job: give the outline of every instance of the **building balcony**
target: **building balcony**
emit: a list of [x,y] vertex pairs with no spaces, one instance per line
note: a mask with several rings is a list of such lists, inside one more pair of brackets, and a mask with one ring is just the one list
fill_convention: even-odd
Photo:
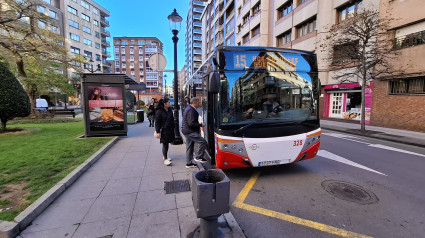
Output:
[[102,46],[109,47],[110,47],[110,43],[108,41],[104,40],[101,41],[102,45]]
[[105,35],[106,37],[110,37],[110,32],[106,30],[103,28],[101,28],[101,34]]
[[101,24],[107,27],[111,26],[109,24],[109,23],[108,19],[107,21],[105,17],[100,17],[100,20]]
[[201,1],[194,1],[193,3],[195,4],[193,5],[204,6],[204,3]]

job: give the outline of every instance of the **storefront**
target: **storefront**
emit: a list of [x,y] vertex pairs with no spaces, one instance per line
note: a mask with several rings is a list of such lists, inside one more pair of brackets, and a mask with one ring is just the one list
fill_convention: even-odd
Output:
[[[341,84],[327,85],[324,88],[324,103],[323,118],[333,118],[351,120],[356,120],[360,121],[361,117],[361,86],[357,83],[349,83],[345,84]],[[371,82],[369,86],[366,86],[365,93],[366,124],[369,124],[370,118],[370,112],[372,104],[372,92],[373,82]]]

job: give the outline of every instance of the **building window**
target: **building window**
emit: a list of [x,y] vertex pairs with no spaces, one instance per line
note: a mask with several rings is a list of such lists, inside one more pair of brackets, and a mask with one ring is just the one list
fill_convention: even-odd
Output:
[[139,40],[138,43],[138,45],[145,45],[145,41],[141,40],[143,41]]
[[77,15],[77,10],[69,6],[67,6],[67,8],[68,12],[73,13],[71,14]]
[[128,45],[128,41],[123,41],[122,40],[121,45]]
[[80,49],[75,47],[72,47],[71,45],[70,50],[71,53],[80,54]]
[[338,18],[338,22],[341,22],[345,20],[353,17],[357,14],[358,10],[362,5],[362,1],[361,0],[359,1],[357,0],[338,9],[337,12]]
[[81,1],[81,6],[89,10],[90,10],[90,6],[87,2],[83,1]]
[[316,19],[315,17],[312,19],[308,20],[308,21],[301,24],[302,25],[297,26],[297,38],[299,38],[312,32],[316,30]]
[[123,55],[121,58],[122,61],[125,61],[126,59],[125,55],[124,57]]
[[96,31],[95,32],[95,37],[100,38],[100,33]]
[[97,8],[93,8],[92,10],[94,14],[99,15],[99,10]]
[[78,35],[71,33],[70,32],[70,37],[72,40],[80,42],[78,41],[80,41],[80,37]]
[[49,16],[52,18],[57,19],[57,13],[56,12],[49,9]]
[[47,2],[45,3],[51,4],[51,0],[44,0],[44,2]]
[[297,0],[297,6],[298,6],[307,1],[308,0]]
[[94,25],[97,26],[99,25],[99,22],[97,20],[93,20]]
[[286,3],[279,8],[277,9],[278,13],[278,19],[280,19],[284,16],[291,12],[293,8],[292,1],[292,0],[287,3]]
[[82,19],[87,20],[85,21],[90,22],[90,17],[86,15],[83,13],[81,15]]
[[83,26],[83,31],[89,34],[91,34],[91,29],[85,26]]
[[95,43],[95,47],[96,49],[100,49],[100,43]]
[[242,44],[244,44],[248,42],[249,40],[249,33],[245,35],[242,37]]
[[259,24],[251,30],[251,38],[253,38],[258,35],[260,34],[260,24]]
[[134,45],[135,43],[135,41],[133,40],[131,40],[131,45]]
[[37,6],[37,11],[44,14],[45,12],[45,10],[46,8],[42,6]]
[[86,51],[84,51],[84,56],[88,58],[92,58],[92,52]]
[[132,48],[130,48],[130,54],[134,54],[134,49]]
[[121,54],[125,54],[125,48],[123,48],[125,47],[121,48]]
[[277,47],[281,47],[286,44],[291,42],[291,30],[288,31],[278,36],[277,37]]
[[101,58],[99,54],[96,54],[96,61],[101,61]]
[[73,27],[77,29],[79,29],[79,23],[76,22],[70,19],[69,20],[69,26]]
[[119,61],[115,61],[115,66],[118,66],[118,68],[120,64]]
[[260,13],[261,9],[261,1],[259,1],[252,9],[252,16],[254,16],[258,13]]
[[119,59],[119,54],[115,54],[115,59]]
[[243,25],[245,25],[249,20],[249,16],[250,18],[249,11],[243,18]]
[[91,46],[92,45],[92,41],[88,39],[84,38],[83,43],[84,41],[84,44]]
[[57,30],[59,29],[55,26],[50,26],[50,31],[55,32],[59,31]]
[[392,95],[413,94],[425,94],[425,76],[421,77],[416,77],[412,78],[400,79],[389,81],[389,94]]
[[114,47],[114,51],[115,53],[119,53],[119,47]]

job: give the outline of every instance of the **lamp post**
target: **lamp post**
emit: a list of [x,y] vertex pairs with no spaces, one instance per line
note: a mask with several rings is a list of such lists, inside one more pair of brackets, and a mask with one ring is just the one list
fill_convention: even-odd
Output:
[[169,22],[170,24],[170,28],[173,34],[172,41],[173,39],[174,47],[174,78],[173,82],[174,98],[174,127],[175,139],[173,144],[176,145],[182,144],[183,142],[179,129],[179,116],[178,109],[179,111],[178,97],[178,93],[177,70],[177,43],[179,38],[177,36],[181,26],[182,18],[177,12],[175,8],[174,10],[168,17]]
[[165,74],[163,78],[164,78],[164,97],[168,97],[167,84],[167,75]]

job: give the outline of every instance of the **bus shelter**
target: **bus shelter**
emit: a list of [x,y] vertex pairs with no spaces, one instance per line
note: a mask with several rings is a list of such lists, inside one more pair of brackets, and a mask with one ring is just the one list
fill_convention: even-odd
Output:
[[82,95],[85,131],[85,137],[96,136],[106,136],[127,135],[127,104],[125,94],[126,89],[125,84],[127,83],[136,82],[124,74],[82,74]]

